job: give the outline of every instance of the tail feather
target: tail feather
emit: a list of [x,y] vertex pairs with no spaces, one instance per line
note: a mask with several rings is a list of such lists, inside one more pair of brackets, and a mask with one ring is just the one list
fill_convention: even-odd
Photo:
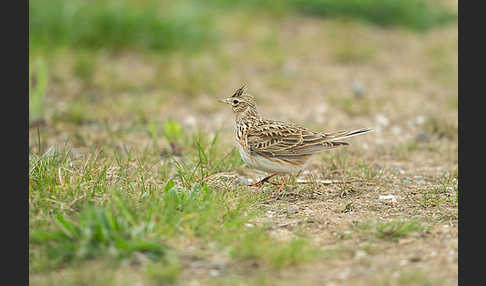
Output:
[[363,128],[358,130],[350,131],[341,131],[333,133],[324,133],[324,135],[330,139],[328,140],[334,143],[346,143],[344,142],[337,142],[335,141],[346,139],[351,137],[369,132],[374,131],[373,129],[369,128]]

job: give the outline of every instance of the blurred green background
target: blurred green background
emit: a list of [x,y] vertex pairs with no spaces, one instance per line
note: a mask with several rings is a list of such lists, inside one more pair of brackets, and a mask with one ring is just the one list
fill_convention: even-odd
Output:
[[[323,20],[336,19],[345,27],[349,21],[374,26],[378,29],[391,29],[406,30],[412,33],[425,33],[429,30],[456,22],[458,13],[440,2],[429,0],[279,0],[247,1],[205,0],[161,1],[147,0],[136,1],[126,0],[111,1],[107,0],[90,1],[72,0],[31,0],[29,4],[29,76],[31,84],[30,101],[30,118],[34,120],[59,117],[59,110],[44,108],[47,101],[44,97],[48,88],[59,87],[66,98],[79,92],[87,98],[92,90],[105,96],[116,92],[153,89],[157,88],[186,95],[193,95],[205,92],[212,93],[224,86],[225,78],[241,60],[261,61],[264,56],[274,65],[283,64],[287,57],[285,44],[278,39],[279,23],[285,19],[306,17]],[[113,72],[107,72],[102,80],[98,74],[105,64],[105,60],[119,55],[137,55],[150,62],[155,78],[148,82],[141,79],[135,82],[125,81]],[[377,48],[364,46],[360,52],[346,45],[355,45],[347,40],[335,55],[343,61],[358,62],[374,55]],[[244,59],[237,53],[225,53],[229,43],[240,36],[251,42],[249,55]],[[83,104],[82,100],[72,107],[72,120],[79,120]],[[82,91],[66,87],[66,82],[72,80],[82,85]],[[205,55],[211,57],[211,67],[196,63]],[[166,69],[182,69],[181,75]],[[336,42],[340,41],[341,36],[337,36]]]

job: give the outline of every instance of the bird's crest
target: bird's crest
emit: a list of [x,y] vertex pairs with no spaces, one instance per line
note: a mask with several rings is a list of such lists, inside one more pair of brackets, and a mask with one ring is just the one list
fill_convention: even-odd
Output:
[[238,97],[242,96],[245,91],[246,91],[247,87],[246,83],[245,85],[244,83],[243,86],[242,86],[236,90],[234,94],[233,93],[232,97]]

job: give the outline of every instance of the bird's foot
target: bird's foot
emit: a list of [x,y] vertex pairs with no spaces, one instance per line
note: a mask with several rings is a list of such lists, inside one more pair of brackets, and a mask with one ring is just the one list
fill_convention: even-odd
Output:
[[[263,184],[267,182],[270,183],[272,182],[269,182],[269,179],[274,176],[278,174],[273,174],[269,176],[268,176],[257,182],[249,185],[247,186],[254,187],[259,187],[263,186]],[[274,184],[273,182],[272,184]]]
[[280,186],[276,193],[275,193],[271,196],[274,197],[277,199],[280,197],[280,193],[283,188],[285,184],[288,180],[290,178],[286,177]]
[[247,186],[252,187],[259,187],[263,186],[264,182],[260,181],[257,182],[249,185]]

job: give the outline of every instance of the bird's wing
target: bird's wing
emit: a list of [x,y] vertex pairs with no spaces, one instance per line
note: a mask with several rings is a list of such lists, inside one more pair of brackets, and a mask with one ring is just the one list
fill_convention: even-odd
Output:
[[313,154],[323,150],[333,148],[342,145],[349,145],[345,142],[332,142],[335,137],[342,139],[344,132],[328,133],[317,133],[305,128],[294,125],[290,123],[275,121],[263,120],[248,132],[247,137],[247,141],[250,152],[254,152],[260,155],[279,158],[286,158]]

